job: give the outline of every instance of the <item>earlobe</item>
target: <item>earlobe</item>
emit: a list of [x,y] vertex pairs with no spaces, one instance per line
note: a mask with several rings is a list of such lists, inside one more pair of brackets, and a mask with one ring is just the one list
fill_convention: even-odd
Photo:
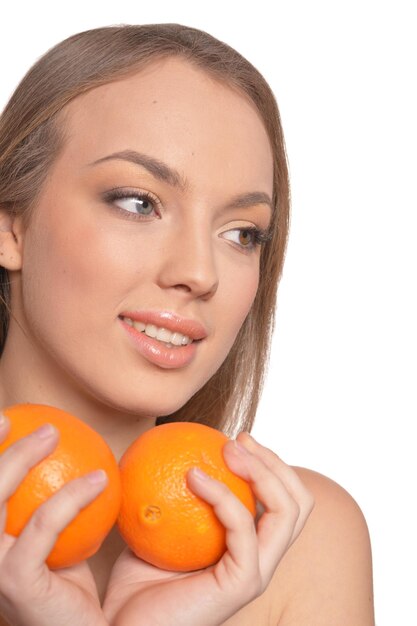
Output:
[[11,270],[17,270],[21,269],[22,255],[23,237],[21,220],[19,216],[13,216],[4,209],[0,209],[0,265],[6,269]]

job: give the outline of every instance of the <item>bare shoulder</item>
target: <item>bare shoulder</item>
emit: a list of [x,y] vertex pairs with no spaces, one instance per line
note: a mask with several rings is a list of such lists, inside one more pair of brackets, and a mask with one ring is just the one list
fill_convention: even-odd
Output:
[[315,500],[315,506],[309,520],[310,529],[317,526],[317,528],[324,526],[328,532],[329,522],[335,533],[345,530],[350,530],[358,539],[359,535],[369,543],[369,533],[365,518],[359,506],[353,497],[339,484],[330,478],[313,470],[301,467],[293,466],[292,468],[297,474],[305,486],[313,493]]
[[279,566],[272,582],[277,597],[285,598],[278,608],[279,626],[327,626],[332,623],[341,626],[374,626],[374,618],[371,545],[367,524],[359,505],[343,487],[328,477],[306,468],[292,467],[302,481],[315,497],[315,505],[300,535],[290,548]]

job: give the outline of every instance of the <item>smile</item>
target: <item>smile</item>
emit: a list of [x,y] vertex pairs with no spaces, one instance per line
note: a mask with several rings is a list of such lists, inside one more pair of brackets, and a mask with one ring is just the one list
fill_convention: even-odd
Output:
[[191,338],[178,332],[172,332],[164,328],[151,324],[147,324],[133,320],[127,317],[120,317],[124,322],[133,327],[140,332],[142,332],[148,336],[166,344],[168,347],[181,346],[187,345],[193,342]]

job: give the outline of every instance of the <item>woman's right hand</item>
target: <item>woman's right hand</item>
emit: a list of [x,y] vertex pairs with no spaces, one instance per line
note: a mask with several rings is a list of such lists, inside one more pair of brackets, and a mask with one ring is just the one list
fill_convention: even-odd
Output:
[[[86,561],[71,567],[51,571],[45,562],[56,541],[57,537],[79,512],[99,495],[106,483],[92,484],[84,477],[70,481],[38,508],[17,538],[5,533],[7,501],[16,490],[31,468],[52,452],[58,442],[59,434],[55,428],[51,435],[43,437],[36,431],[14,443],[0,457],[0,615],[12,626],[92,626],[104,626],[108,624],[102,612],[95,582],[90,569]],[[6,439],[9,428],[8,419],[0,428],[0,443]]]
[[131,550],[127,549],[120,555],[113,568],[103,606],[104,614],[114,626],[147,626],[151,624],[180,624],[184,626],[216,626],[239,623],[240,617],[234,618],[241,609],[263,593],[270,583],[283,557],[302,531],[314,505],[314,498],[293,469],[282,461],[273,451],[261,445],[246,433],[239,433],[236,442],[228,441],[223,448],[225,460],[231,471],[250,483],[260,508],[260,518],[256,521],[248,510],[224,483],[208,476],[200,480],[190,469],[187,474],[187,481],[193,492],[212,506],[215,514],[226,530],[226,552],[217,563],[201,570],[186,572],[172,572],[159,569],[135,557]]

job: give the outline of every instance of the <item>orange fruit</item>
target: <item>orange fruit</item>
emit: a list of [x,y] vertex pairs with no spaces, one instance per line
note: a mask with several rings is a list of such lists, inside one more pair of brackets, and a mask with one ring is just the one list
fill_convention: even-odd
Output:
[[211,505],[193,493],[187,485],[186,474],[191,467],[197,466],[210,476],[225,483],[255,517],[256,503],[250,484],[232,472],[227,466],[222,454],[222,449],[228,438],[218,430],[198,423],[180,422],[159,425],[147,431],[134,441],[121,458],[119,464],[122,483],[122,502],[117,523],[121,535],[136,556],[160,568],[175,571],[190,571],[204,568],[218,561],[226,550],[225,529],[216,516]]
[[1,410],[9,418],[11,425],[7,438],[0,445],[0,454],[13,443],[30,433],[47,422],[52,424],[59,430],[59,439],[54,451],[29,470],[25,478],[7,502],[7,515],[5,532],[16,537],[18,536],[36,509],[66,483],[97,469],[104,469],[108,477],[107,485],[97,498],[87,505],[59,535],[55,545],[46,562],[52,570],[73,565],[92,556],[98,549],[116,521],[120,506],[121,498],[120,475],[117,462],[109,446],[99,434],[80,419],[61,409],[45,405],[27,403],[14,405]]

